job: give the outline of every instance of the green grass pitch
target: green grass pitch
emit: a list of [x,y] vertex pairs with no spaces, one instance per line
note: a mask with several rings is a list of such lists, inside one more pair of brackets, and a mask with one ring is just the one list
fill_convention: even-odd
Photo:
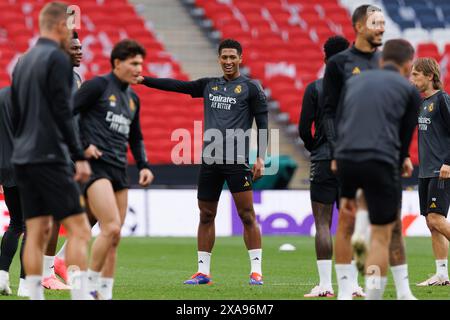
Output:
[[[216,238],[215,248],[213,252],[211,268],[214,284],[210,286],[187,286],[182,283],[196,271],[196,238],[123,238],[119,250],[119,257],[114,292],[114,299],[133,299],[210,300],[244,299],[248,300],[263,299],[280,300],[304,299],[303,294],[307,293],[318,281],[313,238],[307,237],[263,237],[263,269],[265,285],[257,286],[248,286],[249,258],[241,237]],[[410,281],[413,293],[420,299],[450,299],[450,287],[430,287],[422,288],[416,287],[415,283],[425,280],[436,269],[432,253],[430,238],[406,238]],[[11,286],[15,295],[17,291],[19,271],[18,256],[17,254],[10,271]],[[69,299],[69,292],[47,291],[45,293],[47,299]],[[395,299],[395,288],[390,274],[385,295],[385,299]],[[295,252],[279,252],[278,247],[284,243],[292,243],[296,248]],[[337,291],[336,279],[333,266],[333,287]],[[9,297],[0,296],[0,299],[19,299],[14,295]],[[360,284],[364,283],[360,276]]]

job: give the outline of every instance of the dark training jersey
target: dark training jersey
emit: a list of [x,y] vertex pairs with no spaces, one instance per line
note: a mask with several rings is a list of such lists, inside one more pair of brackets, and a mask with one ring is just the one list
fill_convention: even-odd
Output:
[[354,46],[333,56],[327,63],[323,82],[324,98],[324,126],[327,138],[330,143],[332,155],[336,138],[335,127],[336,125],[335,121],[337,109],[341,98],[341,91],[347,80],[356,75],[360,74],[364,71],[379,68],[380,52],[376,51],[372,53],[366,53],[359,50]]
[[[187,82],[170,79],[158,79],[146,77],[143,84],[151,88],[188,94],[195,98],[204,97],[204,130],[203,159],[212,159],[219,163],[249,163],[249,135],[245,137],[245,133],[249,133],[255,118],[258,129],[259,138],[259,130],[268,129],[268,115],[267,100],[263,90],[257,82],[242,75],[233,80],[227,80],[223,77],[211,78],[204,78],[194,81]],[[264,159],[266,148],[259,145],[260,139],[258,138],[258,156]],[[218,141],[208,135],[216,133],[218,129],[224,140]],[[241,141],[246,143],[235,143]]]
[[13,150],[13,137],[11,119],[12,106],[11,101],[11,90],[9,86],[0,90],[0,185],[7,187],[12,187],[16,185],[13,172],[13,167],[11,162],[11,158]]
[[420,110],[418,121],[419,125],[418,137],[419,149],[419,178],[425,178],[438,177],[440,172],[441,166],[444,164],[450,165],[450,97],[445,91],[438,91],[437,93],[423,100],[422,106]]
[[121,168],[126,168],[127,164],[127,147],[129,143],[133,155],[139,170],[149,167],[142,134],[139,117],[140,101],[138,97],[128,84],[122,82],[112,73],[107,75],[98,77],[83,83],[75,95],[75,114],[80,113],[80,129],[83,146],[87,148],[90,144],[94,145],[103,153],[99,160],[111,165]]
[[12,159],[13,164],[20,165],[31,164],[70,163],[70,154],[77,160],[84,159],[83,152],[78,135],[74,128],[71,93],[73,78],[72,67],[68,55],[64,53],[56,42],[45,38],[40,38],[35,46],[20,58],[13,72],[12,91],[12,100],[13,106],[11,119],[13,124],[14,148]]
[[[80,88],[82,83],[82,79],[80,75],[75,71],[73,71],[73,76],[72,95],[73,100],[74,98],[76,93],[79,89]],[[76,132],[80,133],[80,126],[79,122],[80,120],[80,116],[81,115],[78,114],[74,115],[74,125]]]
[[348,80],[343,91],[343,96],[338,109],[337,119],[337,140],[335,154],[335,158],[339,160],[347,160],[358,162],[376,160],[388,163],[398,168],[407,156],[414,129],[417,123],[416,118],[421,101],[420,94],[408,81],[405,77],[401,76],[394,67],[387,66],[383,69],[366,71],[359,76]]
[[[298,130],[300,137],[304,142],[304,146],[311,154],[311,161],[331,160],[331,149],[326,136],[323,124],[323,104],[324,100],[323,91],[323,79],[321,78],[311,83],[307,86],[304,94]],[[315,130],[314,137],[312,136],[311,129],[314,122]]]

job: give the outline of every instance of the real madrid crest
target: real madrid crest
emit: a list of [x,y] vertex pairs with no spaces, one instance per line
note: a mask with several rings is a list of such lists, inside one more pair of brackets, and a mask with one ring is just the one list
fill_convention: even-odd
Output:
[[433,111],[434,107],[434,103],[431,103],[428,107],[428,111],[431,112]]
[[109,98],[110,106],[112,107],[116,107],[116,103],[117,99],[116,99],[115,95],[111,95]]
[[242,88],[241,85],[237,85],[234,91],[237,95],[238,94],[242,92]]

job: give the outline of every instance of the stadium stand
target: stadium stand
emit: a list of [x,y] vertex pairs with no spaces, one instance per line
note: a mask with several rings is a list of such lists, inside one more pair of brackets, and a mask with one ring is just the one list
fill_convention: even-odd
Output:
[[[315,1],[297,0],[268,0],[263,2],[254,0],[195,0],[195,5],[203,9],[205,18],[211,20],[215,29],[220,31],[222,38],[235,38],[242,42],[246,56],[245,62],[252,76],[261,80],[264,86],[269,89],[272,99],[277,101],[282,114],[287,114],[292,128],[296,128],[298,122],[303,93],[307,84],[318,77],[323,73],[323,56],[321,46],[328,37],[335,34],[342,34],[350,40],[354,39],[350,16],[351,12],[358,6],[369,2],[383,7],[386,14],[386,32],[385,39],[404,37],[412,42],[417,48],[418,56],[432,56],[442,64],[447,91],[450,91],[449,67],[448,60],[450,56],[450,30],[442,28],[449,24],[450,0],[435,1],[413,0],[366,1],[362,0],[319,0]],[[418,164],[417,153],[417,134],[410,150],[413,163]]]
[[[352,41],[354,37],[349,14],[357,6],[368,1],[360,0],[319,0],[315,1],[297,0],[268,0],[264,1],[250,0],[185,0],[202,9],[205,18],[214,29],[220,32],[221,38],[235,38],[242,42],[246,54],[245,65],[251,72],[252,77],[260,79],[281,112],[280,119],[288,119],[293,135],[298,122],[302,96],[307,84],[323,73],[323,56],[321,46],[327,37],[339,33]],[[79,0],[74,3],[81,8],[81,36],[84,47],[84,62],[79,71],[85,79],[108,72],[110,67],[108,55],[113,44],[120,39],[130,37],[140,41],[149,52],[145,71],[149,74],[161,77],[188,78],[182,71],[179,64],[151,31],[151,24],[142,20],[126,0]],[[404,37],[417,46],[418,56],[432,56],[441,63],[447,91],[450,91],[450,66],[448,62],[450,55],[450,29],[444,28],[450,24],[450,0],[379,0],[369,1],[382,7],[387,14],[386,38]],[[142,124],[150,161],[155,164],[162,163],[171,163],[171,149],[177,143],[170,140],[172,131],[177,128],[187,128],[192,135],[194,120],[202,120],[201,102],[182,95],[175,95],[137,87],[142,103]],[[17,58],[37,39],[38,29],[37,13],[46,1],[14,0],[0,0],[0,87],[8,85],[10,73]],[[414,143],[410,153],[417,164],[417,151]]]
[[[133,38],[140,42],[147,50],[147,57],[144,73],[160,77],[171,77],[183,80],[189,79],[181,70],[179,64],[163,46],[151,31],[150,26],[138,16],[133,7],[125,0],[94,1],[88,0],[79,0],[71,2],[81,8],[81,29],[79,33],[83,44],[84,58],[83,63],[79,70],[84,79],[89,79],[96,75],[106,74],[110,71],[109,55],[114,43],[123,38]],[[185,128],[193,132],[193,121],[203,119],[203,113],[202,102],[183,95],[171,94],[139,87],[134,87],[141,99],[141,119],[144,137],[150,162],[154,164],[171,163],[171,151],[176,142],[171,142],[171,133],[178,128]],[[0,0],[0,88],[10,84],[10,74],[18,57],[32,45],[38,36],[38,14],[41,7],[48,1],[10,0]]]

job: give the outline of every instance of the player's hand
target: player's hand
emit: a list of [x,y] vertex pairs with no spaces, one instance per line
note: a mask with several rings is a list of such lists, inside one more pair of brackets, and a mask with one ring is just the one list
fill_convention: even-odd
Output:
[[443,164],[440,170],[440,173],[439,178],[442,179],[449,179],[450,177],[450,166],[445,164]]
[[154,179],[154,176],[150,169],[145,168],[141,170],[140,169],[139,178],[139,183],[142,187],[146,187],[152,183]]
[[75,164],[75,174],[74,179],[75,181],[84,183],[88,182],[89,178],[91,175],[91,168],[88,161],[84,160],[80,161],[76,161]]
[[4,186],[0,185],[0,194],[3,194],[4,192],[3,187]]
[[141,84],[144,80],[144,77],[142,76],[138,76],[137,79],[137,84]]
[[94,145],[90,144],[88,148],[84,150],[84,156],[88,159],[98,159],[102,156],[102,152]]
[[253,175],[253,181],[255,181],[259,179],[264,175],[265,163],[263,159],[259,157],[256,160],[256,161],[251,170]]
[[331,172],[332,170],[333,174],[337,174],[337,170],[338,170],[337,166],[337,162],[334,158],[332,161],[331,159]]
[[402,177],[407,178],[411,177],[414,169],[411,159],[408,156],[404,161],[402,167]]

